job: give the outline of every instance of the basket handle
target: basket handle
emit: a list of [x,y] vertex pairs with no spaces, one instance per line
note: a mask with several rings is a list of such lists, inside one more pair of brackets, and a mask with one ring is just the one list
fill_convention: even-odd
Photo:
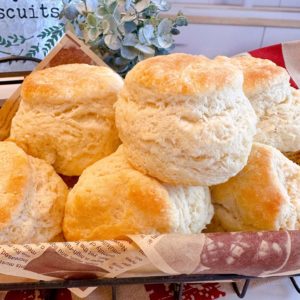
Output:
[[14,56],[9,56],[0,58],[0,63],[5,63],[15,61],[30,61],[38,63],[42,60],[34,57],[21,56],[17,56],[13,55]]

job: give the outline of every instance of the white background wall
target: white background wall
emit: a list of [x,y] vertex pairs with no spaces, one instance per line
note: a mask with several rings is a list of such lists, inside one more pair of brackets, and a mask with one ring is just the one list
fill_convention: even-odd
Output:
[[191,24],[188,26],[181,29],[181,35],[175,38],[176,44],[175,52],[184,52],[194,54],[203,54],[212,57],[221,54],[229,56],[239,53],[286,41],[296,40],[300,40],[300,28],[280,28],[268,27],[248,26],[214,25]]
[[[228,25],[206,24],[190,24],[186,27],[181,29],[181,34],[175,39],[177,44],[175,52],[185,52],[195,54],[203,54],[212,57],[221,54],[230,56],[242,52],[286,41],[296,40],[300,40],[300,28],[273,27],[267,26],[246,26]],[[275,7],[282,11],[288,7],[300,8],[300,0],[250,0],[254,6],[264,6]],[[240,0],[189,0],[188,3],[203,4],[216,4],[243,5],[244,1]],[[185,1],[173,0],[174,6]],[[264,14],[268,19],[268,13]],[[224,14],[227,12],[224,9]],[[277,21],[280,23],[280,19]]]

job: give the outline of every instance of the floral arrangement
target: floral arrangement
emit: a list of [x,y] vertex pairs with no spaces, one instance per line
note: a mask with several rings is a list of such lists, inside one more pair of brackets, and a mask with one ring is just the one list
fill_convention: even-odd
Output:
[[88,44],[94,52],[104,59],[105,62],[117,72],[123,76],[139,61],[152,56],[166,54],[174,47],[174,41],[173,36],[180,33],[178,27],[187,25],[187,20],[180,11],[175,18],[164,18],[160,16],[160,12],[166,12],[171,8],[169,3],[164,0],[98,0],[98,6],[92,9],[88,7],[86,0],[63,0],[63,9],[61,13],[61,18],[65,19],[67,28],[72,30]]

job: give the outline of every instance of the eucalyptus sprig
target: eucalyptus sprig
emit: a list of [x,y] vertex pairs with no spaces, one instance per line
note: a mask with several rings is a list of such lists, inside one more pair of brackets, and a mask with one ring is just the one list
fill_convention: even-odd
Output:
[[178,27],[187,25],[187,20],[180,11],[175,18],[164,18],[160,17],[160,13],[170,10],[170,4],[165,0],[98,0],[98,5],[96,9],[90,9],[85,0],[63,0],[63,9],[61,13],[61,17],[66,19],[66,27],[70,28],[90,46],[92,50],[102,57],[107,64],[120,74],[124,76],[137,62],[149,57],[168,53],[174,46],[173,36],[180,33]]

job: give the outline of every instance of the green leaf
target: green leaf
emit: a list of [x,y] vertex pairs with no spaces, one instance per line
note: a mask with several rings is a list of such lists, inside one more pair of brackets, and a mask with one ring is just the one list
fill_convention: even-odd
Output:
[[187,26],[188,24],[187,18],[182,15],[178,15],[175,20],[176,27],[177,26]]
[[132,33],[131,33],[127,35],[126,35],[123,40],[123,42],[122,40],[123,46],[134,46],[139,43],[139,40],[138,40],[136,35]]
[[4,38],[0,36],[0,45],[2,46],[6,44],[6,42],[5,38]]
[[155,54],[155,50],[151,47],[150,47],[146,45],[139,44],[135,45],[135,48],[145,54],[153,55]]
[[160,35],[169,34],[171,32],[173,25],[172,21],[170,19],[164,18],[159,24],[157,30],[159,37]]
[[127,65],[128,64],[128,60],[122,57],[116,57],[114,60],[115,65],[119,67],[123,67]]
[[121,49],[121,54],[123,58],[130,60],[132,60],[136,58],[138,54],[138,52],[134,47],[130,47],[122,46]]
[[138,33],[138,38],[140,43],[142,44],[146,44],[147,42],[147,41],[144,35],[143,28],[140,28],[139,32]]
[[96,14],[99,18],[100,17],[104,16],[108,13],[105,7],[103,6],[99,6],[96,10]]
[[138,17],[134,14],[127,14],[123,16],[121,20],[121,22],[129,22],[134,20]]
[[7,48],[11,46],[12,46],[12,44],[8,39],[5,46]]
[[135,4],[135,9],[138,11],[136,12],[141,12],[147,8],[148,8],[151,2],[150,0],[141,0]]
[[88,30],[88,36],[89,40],[94,41],[98,38],[99,34],[99,30],[96,28],[92,28]]
[[89,13],[86,20],[87,20],[87,24],[92,27],[96,27],[98,22],[97,23],[97,19],[95,15],[91,13]]
[[139,37],[140,41],[144,44],[151,44],[151,41],[154,37],[154,28],[153,26],[149,24],[150,25],[145,25],[144,27],[139,30]]
[[158,8],[153,4],[150,4],[150,6],[148,8],[143,11],[143,15],[145,18],[149,18],[154,17],[155,19],[155,15],[156,16],[158,12]]
[[176,35],[180,34],[180,31],[176,28],[172,28],[171,33],[172,35]]
[[110,18],[106,16],[102,21],[101,25],[103,30],[103,34],[108,34],[110,30]]
[[137,29],[137,25],[133,22],[132,21],[130,22],[125,22],[124,24],[125,32],[126,34],[131,33]]
[[106,35],[104,39],[105,43],[107,46],[108,47],[112,50],[119,50],[121,46],[121,41],[117,35],[113,35],[114,34],[110,35]]
[[39,44],[37,45],[32,45],[28,51],[25,55],[25,56],[30,57],[34,57],[38,54],[40,50],[39,49]]
[[76,6],[71,3],[67,5],[64,8],[63,13],[64,11],[64,15],[68,20],[72,20],[76,18],[79,14],[79,12]]
[[159,10],[164,11],[168,11],[171,7],[170,3],[168,1],[164,0],[152,0],[153,3],[157,6]]
[[172,34],[166,34],[164,35],[158,36],[157,39],[158,43],[160,47],[158,48],[163,48],[165,49],[170,48],[173,44],[174,41],[173,40]]
[[113,33],[116,34],[117,32],[117,25],[114,19],[111,15],[108,15],[104,17],[101,24],[102,24],[103,32],[105,34]]

